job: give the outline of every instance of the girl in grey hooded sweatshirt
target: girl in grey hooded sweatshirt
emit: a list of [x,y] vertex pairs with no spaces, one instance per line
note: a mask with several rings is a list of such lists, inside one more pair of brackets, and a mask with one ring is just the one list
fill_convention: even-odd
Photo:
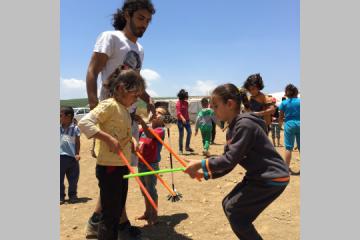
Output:
[[[238,164],[247,171],[243,179],[223,200],[222,205],[232,229],[238,238],[242,240],[258,240],[262,239],[254,227],[253,222],[265,208],[273,202],[285,189],[289,181],[289,170],[286,164],[274,147],[267,136],[267,131],[265,121],[252,113],[246,113],[240,114],[241,103],[245,96],[239,90],[234,84],[225,84],[217,87],[213,92],[211,98],[213,109],[217,118],[221,121],[226,121],[229,125],[226,137],[226,142],[223,155],[216,157],[211,157],[200,161],[196,160],[191,160],[185,171],[193,178],[215,179],[223,176],[230,172]],[[202,168],[202,172],[198,171]]]

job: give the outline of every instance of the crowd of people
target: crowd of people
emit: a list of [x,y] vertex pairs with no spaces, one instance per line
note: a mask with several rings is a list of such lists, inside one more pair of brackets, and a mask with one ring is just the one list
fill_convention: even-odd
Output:
[[[153,134],[165,138],[164,117],[167,112],[164,108],[155,108],[153,100],[146,91],[146,84],[140,73],[144,55],[143,47],[136,41],[143,35],[155,12],[153,4],[148,0],[126,0],[122,8],[117,10],[113,16],[113,31],[105,31],[98,36],[89,65],[86,78],[88,99],[91,111],[76,124],[73,122],[74,112],[71,107],[60,107],[60,205],[65,202],[65,191],[64,180],[66,175],[69,183],[68,196],[71,203],[76,202],[79,171],[80,131],[88,138],[94,139],[92,154],[96,159],[96,177],[98,181],[99,193],[97,204],[86,225],[86,238],[95,237],[102,240],[129,239],[141,239],[141,232],[139,228],[132,226],[126,213],[126,202],[128,190],[128,180],[123,177],[129,173],[129,166],[117,156],[120,151],[141,173],[149,171],[148,167],[138,159],[137,153],[141,154],[153,170],[158,170],[161,156],[162,145]],[[257,73],[249,76],[241,87],[228,83],[217,86],[210,95],[201,99],[202,110],[198,113],[194,128],[196,137],[200,128],[203,146],[202,161],[189,159],[185,172],[192,178],[209,180],[221,177],[229,173],[238,164],[246,170],[245,176],[223,200],[223,207],[225,214],[234,233],[239,239],[262,239],[252,223],[259,214],[285,190],[293,171],[289,168],[295,141],[300,151],[300,101],[297,88],[291,84],[286,86],[283,100],[278,107],[275,100],[262,92],[264,84],[261,74]],[[189,94],[184,88],[177,93],[176,114],[179,134],[178,154],[190,159],[195,152],[191,145],[192,130],[189,116]],[[214,142],[217,125],[227,132],[223,155],[215,156],[210,154],[210,146]],[[145,213],[137,219],[146,221],[149,226],[157,225],[158,213],[151,205],[145,194]],[[141,181],[156,204],[158,204],[157,179],[154,175],[141,177]],[[140,116],[136,114],[136,102],[138,98],[144,100],[151,116],[148,123]],[[275,147],[280,147],[280,129],[284,129],[285,161],[280,155]],[[97,78],[101,72],[101,82],[100,97],[97,96]],[[185,149],[183,145],[184,138],[184,127],[186,132]],[[272,143],[268,135],[271,131]]]

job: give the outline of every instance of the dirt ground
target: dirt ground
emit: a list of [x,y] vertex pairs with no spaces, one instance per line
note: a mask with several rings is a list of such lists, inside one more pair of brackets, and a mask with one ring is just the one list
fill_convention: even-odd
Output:
[[[140,226],[144,240],[161,240],[165,239],[184,240],[233,240],[237,239],[233,233],[223,212],[221,203],[223,198],[235,185],[241,181],[244,175],[244,169],[237,166],[232,172],[221,178],[213,180],[198,182],[182,172],[175,173],[175,187],[183,196],[182,200],[174,203],[167,200],[168,191],[158,182],[157,186],[159,197],[159,224],[152,227],[144,227],[145,221],[135,221],[135,217],[141,215],[144,210],[144,201],[137,183],[133,178],[129,182],[129,190],[126,207],[129,218],[133,225]],[[66,203],[60,206],[60,222],[61,240],[85,240],[84,230],[85,224],[95,208],[98,192],[98,187],[95,175],[95,168],[96,160],[90,156],[92,141],[81,135],[81,144],[80,177],[78,185],[78,197],[82,200],[75,204]],[[291,176],[290,183],[282,195],[271,204],[255,221],[255,226],[265,240],[300,240],[300,176]],[[210,145],[210,154],[221,155],[225,141],[225,133],[218,127],[214,145]],[[202,148],[200,132],[196,137],[192,136],[191,145],[195,150],[195,155],[189,156],[184,156],[185,158],[202,159]],[[169,125],[171,133],[171,140],[174,150],[177,150],[178,132],[176,125]],[[168,151],[163,147],[160,168],[170,168]],[[299,152],[294,150],[291,166],[295,171],[300,169]],[[162,174],[163,179],[171,185],[171,174]],[[284,147],[276,147],[280,154],[284,156]],[[175,167],[182,167],[175,159]],[[283,145],[283,130],[280,137]],[[65,181],[66,188],[67,192],[67,181]]]

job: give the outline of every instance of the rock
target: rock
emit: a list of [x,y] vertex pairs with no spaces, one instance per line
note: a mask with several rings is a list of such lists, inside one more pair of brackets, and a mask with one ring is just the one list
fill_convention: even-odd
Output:
[[78,227],[79,226],[74,226],[73,228],[75,231]]
[[221,186],[219,185],[216,186],[218,187],[216,188],[221,189]]
[[237,180],[232,181],[235,183],[237,183]]

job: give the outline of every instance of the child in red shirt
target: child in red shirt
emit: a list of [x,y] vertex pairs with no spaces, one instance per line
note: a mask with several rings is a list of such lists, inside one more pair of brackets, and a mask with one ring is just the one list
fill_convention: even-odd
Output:
[[[164,139],[165,135],[164,123],[163,121],[166,110],[162,108],[156,108],[156,116],[151,121],[151,126],[147,126],[143,119],[137,115],[135,119],[142,125],[142,127],[139,132],[140,137],[139,140],[139,145],[140,153],[151,167],[155,170],[159,170],[159,163],[161,159],[160,153],[162,148],[162,144],[148,131],[148,128],[151,127],[157,135]],[[148,176],[140,177],[140,179],[147,190],[156,204],[158,206],[158,196],[156,188],[157,180],[156,175],[150,175]],[[148,223],[148,225],[155,225],[158,221],[158,215],[157,211],[153,208],[147,198],[144,195],[145,205],[146,209],[143,215],[137,218],[139,220],[146,220]],[[145,164],[139,161],[138,166],[138,172],[146,172],[150,171]]]

